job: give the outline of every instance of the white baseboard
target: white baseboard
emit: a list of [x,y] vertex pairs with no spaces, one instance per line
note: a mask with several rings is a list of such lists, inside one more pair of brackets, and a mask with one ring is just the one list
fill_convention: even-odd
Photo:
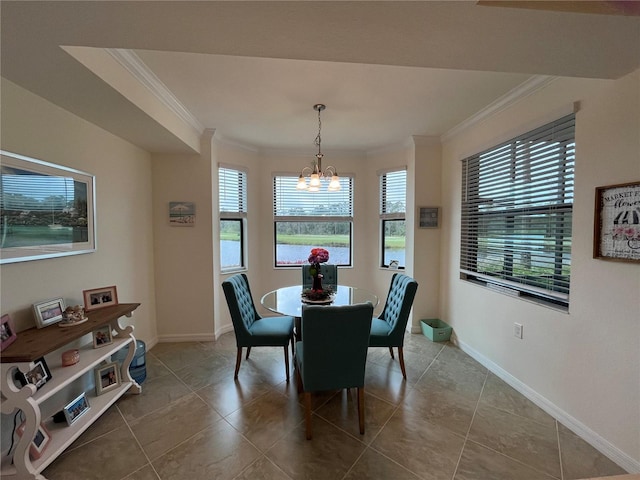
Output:
[[184,334],[164,335],[160,335],[158,339],[152,345],[147,347],[147,350],[157,343],[182,342],[211,342],[216,340],[222,335],[233,331],[233,325],[228,325],[218,329],[217,329],[213,335],[209,333],[195,334]]
[[205,334],[186,334],[164,335],[160,335],[158,339],[158,343],[179,342],[210,342],[215,341],[216,338],[215,335],[209,333]]
[[600,452],[622,468],[631,473],[640,473],[640,461],[636,460],[625,453],[585,425],[558,407],[547,399],[513,376],[501,367],[460,340],[456,339],[458,347],[535,404]]

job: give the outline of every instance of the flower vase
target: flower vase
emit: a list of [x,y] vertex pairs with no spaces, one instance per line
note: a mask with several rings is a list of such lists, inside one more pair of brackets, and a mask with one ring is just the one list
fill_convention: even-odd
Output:
[[322,274],[318,274],[314,276],[313,275],[313,279],[312,290],[317,291],[321,291],[323,290],[322,283]]

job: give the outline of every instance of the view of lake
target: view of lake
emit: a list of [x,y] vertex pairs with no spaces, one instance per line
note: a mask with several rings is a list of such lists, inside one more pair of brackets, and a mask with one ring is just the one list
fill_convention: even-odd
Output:
[[[278,245],[277,249],[278,257],[280,261],[279,265],[296,264],[304,264],[308,262],[308,257],[311,249],[316,247],[315,245],[311,246],[297,245]],[[223,265],[228,265],[236,263],[239,253],[239,242],[235,241],[221,241],[221,259]],[[332,247],[328,249],[330,254],[329,263],[341,265],[340,264],[349,264],[349,248],[345,247]],[[390,260],[398,260],[400,265],[405,265],[405,250],[390,249],[385,252],[385,259]]]

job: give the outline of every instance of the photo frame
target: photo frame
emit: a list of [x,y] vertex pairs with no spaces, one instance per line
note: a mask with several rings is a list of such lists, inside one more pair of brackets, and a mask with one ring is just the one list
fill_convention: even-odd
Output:
[[0,332],[0,351],[4,350],[16,340],[17,336],[15,329],[14,323],[12,319],[8,314],[1,315]]
[[[29,452],[32,459],[39,459],[48,445],[51,440],[51,435],[43,423],[41,423],[36,431],[34,438],[31,443]],[[19,437],[23,436],[26,421],[21,424],[17,427],[16,432]]]
[[97,288],[83,291],[84,305],[85,311],[89,311],[110,306],[118,305],[118,298],[116,285],[107,287]]
[[640,181],[631,183],[619,184],[599,187],[595,189],[594,243],[593,258],[630,262],[640,262]]
[[98,396],[109,391],[117,388],[120,384],[119,367],[117,362],[111,362],[94,369],[96,394]]
[[440,207],[418,207],[418,224],[419,228],[438,228],[439,226]]
[[0,264],[27,261],[71,255],[90,253],[96,251],[95,218],[95,177],[88,173],[10,152],[0,149],[0,182],[3,187],[3,207],[0,213],[0,222],[4,232],[0,239]]
[[64,300],[62,298],[58,298],[34,304],[33,307],[37,328],[43,328],[47,326],[52,325],[62,320],[64,312],[66,308]]
[[93,348],[99,348],[113,343],[112,331],[110,325],[105,325],[93,331]]
[[26,374],[18,370],[15,375],[16,378],[22,387],[28,384],[33,384],[39,389],[43,387],[48,381],[52,379],[52,375],[43,356],[34,361],[34,367],[28,372]]
[[182,226],[191,227],[195,226],[196,217],[195,208],[195,202],[179,202],[173,201],[169,203],[169,224],[172,226]]
[[90,409],[89,401],[84,392],[77,397],[63,408],[63,412],[67,423],[70,426],[75,422]]

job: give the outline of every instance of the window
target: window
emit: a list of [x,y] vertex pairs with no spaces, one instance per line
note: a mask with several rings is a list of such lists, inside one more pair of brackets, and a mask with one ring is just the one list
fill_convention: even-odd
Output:
[[353,209],[353,177],[340,176],[341,190],[332,192],[325,191],[315,192],[296,190],[298,176],[276,175],[273,181],[273,201],[275,249],[275,267],[284,267],[306,263],[312,247],[322,247],[330,252],[329,262],[337,265],[351,266]]
[[570,280],[575,147],[575,116],[572,114],[493,148],[464,159],[462,167],[461,278],[477,282],[511,295],[526,297],[568,308]]
[[222,271],[236,270],[245,268],[245,260],[244,249],[245,241],[244,237],[247,207],[247,185],[246,172],[232,167],[226,167],[220,166],[218,171],[219,177],[220,238],[220,262]]
[[399,268],[405,268],[405,253],[406,231],[405,224],[406,202],[406,169],[385,172],[380,175],[380,210],[381,232],[381,267],[388,267],[392,264]]

